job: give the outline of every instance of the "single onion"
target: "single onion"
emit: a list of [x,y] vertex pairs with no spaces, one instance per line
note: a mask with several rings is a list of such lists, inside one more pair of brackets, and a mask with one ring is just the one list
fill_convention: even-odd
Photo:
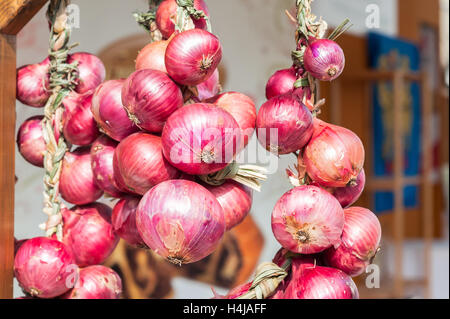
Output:
[[179,87],[164,73],[161,71],[146,69],[136,71],[129,76],[123,85],[122,92],[122,102],[130,118],[137,126],[148,131],[157,133],[161,132],[165,122],[171,114],[183,105],[183,96]]
[[221,88],[219,80],[219,72],[218,68],[216,68],[212,75],[205,81],[201,83],[197,86],[198,94],[198,99],[201,101],[211,98],[218,94]]
[[140,197],[126,196],[117,202],[113,209],[112,216],[112,224],[114,228],[115,233],[123,239],[129,244],[133,246],[144,247],[146,246],[140,235],[137,229],[136,222],[136,213],[137,207],[140,201]]
[[113,163],[114,167],[114,174],[120,176],[124,187],[130,192],[137,194],[143,195],[152,187],[164,181],[178,178],[180,172],[169,164],[169,163],[163,156],[162,151],[161,138],[147,133],[140,132],[131,135],[119,143],[115,151]]
[[176,35],[170,42],[167,47],[165,57],[165,63],[168,73],[173,80],[182,85],[195,86],[207,80],[213,73],[222,59],[222,49],[218,38],[210,32],[199,29],[192,29]]
[[62,168],[60,177],[59,190],[63,199],[72,204],[81,205],[87,204],[95,201],[103,195],[103,191],[98,186],[95,181],[95,178],[91,166],[91,159],[89,147],[81,147],[71,152],[66,152],[62,165]]
[[17,253],[17,252],[22,245],[28,240],[30,239],[25,239],[17,240],[14,236],[14,255],[18,254]]
[[95,265],[80,269],[77,283],[75,287],[60,298],[64,299],[119,299],[122,292],[122,281],[118,274],[110,268],[100,265]]
[[78,83],[75,89],[77,93],[81,94],[93,90],[104,81],[106,75],[106,71],[104,65],[100,59],[96,56],[92,54],[85,52],[78,52],[68,56],[67,63],[72,63],[77,62],[78,74]]
[[174,166],[184,172],[194,175],[200,175],[214,173],[224,168],[232,161],[238,150],[239,145],[241,145],[241,135],[238,123],[228,112],[211,104],[199,103],[184,106],[169,117],[164,128],[162,135],[163,152],[166,159]]
[[327,39],[313,39],[309,43],[305,51],[303,59],[305,70],[309,72],[313,77],[323,81],[331,81],[340,76],[345,66],[345,56],[341,47],[334,41]]
[[74,273],[78,271],[73,255],[66,245],[58,241],[44,237],[38,237],[27,240],[18,250],[14,262],[14,274],[20,285],[24,291],[34,297],[45,298],[54,298],[68,291],[76,283],[70,280],[71,278],[75,279]]
[[324,122],[316,118],[313,123],[314,131],[311,140],[305,148],[303,158],[308,176],[315,182],[322,186],[331,187],[344,187],[350,182],[355,182],[364,164],[365,153],[363,145],[358,136],[351,131],[345,128]]
[[116,80],[112,80],[106,81],[99,85],[93,94],[91,110],[94,117],[101,131],[110,137],[118,141],[120,141],[129,135],[138,131],[139,129],[129,118],[122,104],[121,92],[125,79],[120,79]]
[[311,254],[318,253],[332,246],[337,247],[340,243],[340,239],[344,225],[344,215],[343,210],[336,198],[326,191],[318,187],[310,185],[305,185],[294,188],[286,193],[279,199],[274,208],[272,214],[272,230],[276,238],[283,247],[295,253],[306,254]]
[[157,70],[162,72],[167,73],[167,70],[165,66],[165,54],[167,46],[170,41],[164,40],[157,41],[147,44],[138,54],[136,60],[135,69],[137,70],[146,69],[150,69]]
[[191,263],[202,259],[209,255],[217,248],[225,230],[225,221],[222,208],[214,196],[205,188],[194,182],[183,180],[170,180],[157,185],[144,195],[137,209],[136,222],[139,233],[147,245],[158,254],[176,264]]
[[312,115],[306,106],[292,93],[287,94],[274,97],[262,105],[258,113],[256,123],[258,139],[261,144],[268,150],[276,154],[288,154],[301,149],[307,144],[313,134]]
[[18,149],[21,154],[25,160],[34,165],[40,167],[44,167],[44,156],[46,149],[46,144],[43,135],[41,120],[45,117],[41,116],[33,116],[24,121],[20,127],[17,134],[17,143]]
[[346,187],[331,188],[331,192],[338,200],[343,208],[347,208],[353,204],[358,200],[364,189],[365,183],[365,172],[362,168],[354,183],[348,183]]
[[291,68],[279,70],[274,73],[270,78],[267,83],[266,88],[266,97],[268,100],[274,97],[288,93],[294,91],[294,84],[297,79],[297,72],[295,68],[291,66]]
[[50,61],[48,57],[40,63],[23,66],[17,69],[16,80],[16,98],[24,104],[34,107],[44,107],[51,94],[49,85],[50,77],[49,73],[50,65]]
[[331,267],[337,268],[343,271],[353,277],[362,274],[375,256],[378,249],[381,237],[381,226],[378,219],[374,213],[367,209],[359,207],[351,207],[344,210],[345,223],[341,240],[341,244],[337,249],[331,248],[325,252],[324,257],[327,264]]
[[76,263],[81,267],[103,263],[106,259],[114,250],[120,238],[115,233],[111,221],[111,208],[102,203],[94,203],[84,206],[76,206],[70,209],[62,209],[63,221],[63,242],[70,248],[73,253]]

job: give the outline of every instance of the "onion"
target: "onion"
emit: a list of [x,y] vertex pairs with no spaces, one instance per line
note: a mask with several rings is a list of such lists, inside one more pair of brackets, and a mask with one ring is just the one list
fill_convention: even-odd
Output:
[[252,285],[252,282],[248,282],[250,283],[246,283],[234,288],[235,289],[230,290],[228,294],[226,295],[224,299],[239,299],[237,298],[247,293],[250,289]]
[[19,151],[26,161],[36,166],[40,167],[44,167],[44,155],[46,151],[46,144],[43,135],[41,120],[45,117],[41,116],[33,116],[24,121],[20,127],[17,134],[17,145]]
[[274,97],[262,105],[258,113],[256,124],[258,139],[261,144],[268,150],[277,154],[288,154],[301,149],[307,144],[313,134],[312,115],[306,106],[292,93],[288,93],[284,95]]
[[50,61],[48,57],[40,63],[23,66],[17,69],[16,82],[16,98],[24,104],[34,107],[44,107],[51,94],[49,85],[50,77],[49,73],[50,65]]
[[167,70],[165,66],[165,54],[167,46],[170,41],[164,40],[157,41],[147,44],[138,54],[136,59],[135,70],[148,69],[157,70],[162,72],[167,73]]
[[94,175],[92,171],[90,151],[89,147],[81,147],[72,152],[66,152],[62,165],[62,168],[60,177],[59,190],[63,199],[70,203],[78,205],[83,205],[93,202],[102,196],[103,192],[96,184]]
[[359,207],[351,207],[344,210],[345,222],[341,240],[341,244],[337,249],[331,248],[324,253],[325,261],[329,266],[340,269],[352,277],[362,274],[375,256],[378,249],[381,237],[381,226],[377,217],[370,210]]
[[161,132],[167,118],[175,111],[183,105],[183,97],[180,89],[165,73],[155,70],[146,69],[136,71],[130,75],[123,85],[122,92],[122,102],[133,122],[141,128],[151,132]]
[[112,216],[112,222],[114,229],[115,233],[123,239],[129,244],[133,246],[144,247],[146,246],[140,235],[137,229],[136,222],[136,212],[140,199],[139,197],[127,196],[122,198],[119,202],[117,202],[113,209]]
[[192,29],[176,35],[170,42],[167,47],[165,57],[165,63],[168,73],[173,80],[183,85],[194,86],[206,81],[213,73],[222,59],[222,49],[218,38],[214,35],[207,31],[199,29]]
[[337,247],[340,243],[340,239],[344,225],[344,215],[343,210],[338,201],[331,194],[320,188],[311,185],[297,187],[284,194],[278,201],[275,206],[272,213],[272,230],[276,238],[283,247],[295,253],[308,254],[318,253],[332,246]]
[[[175,31],[175,25],[174,23],[177,19],[177,5],[176,0],[165,0],[160,4],[156,13],[156,23],[158,28],[161,32],[164,37],[168,39]],[[202,10],[208,17],[209,15],[208,8],[203,0],[194,0],[194,8],[197,10]],[[198,19],[192,18],[195,28],[206,29],[207,25],[205,19],[203,18]]]
[[227,112],[211,104],[197,103],[185,106],[174,113],[167,121],[162,134],[163,153],[167,160],[174,166],[184,172],[194,175],[200,175],[214,173],[226,167],[233,159],[241,142],[241,136],[238,124],[234,118]]
[[69,290],[75,284],[69,280],[78,269],[75,263],[74,258],[70,250],[62,243],[56,240],[43,237],[38,237],[27,240],[18,250],[14,262],[14,274],[20,285],[24,291],[34,297],[45,298],[53,298],[62,294]]
[[106,73],[105,67],[100,59],[96,56],[92,54],[85,52],[78,52],[68,56],[67,63],[72,63],[77,62],[78,74],[78,83],[75,89],[77,93],[81,94],[93,90],[104,81]]
[[144,195],[137,209],[136,222],[140,235],[148,246],[158,254],[172,262],[178,264],[191,263],[202,259],[209,255],[217,248],[225,230],[225,223],[223,211],[215,196],[203,187],[194,182],[183,180],[170,180],[157,185]]
[[110,268],[100,265],[94,265],[79,270],[79,276],[76,287],[71,290],[62,296],[62,299],[119,299],[122,292],[122,283],[118,274]]
[[219,80],[219,70],[216,68],[212,75],[205,81],[201,83],[197,86],[198,94],[198,99],[201,101],[211,98],[218,94],[221,88]]
[[279,70],[272,75],[267,83],[266,88],[266,97],[268,100],[274,97],[288,93],[294,91],[294,84],[297,79],[297,72],[295,68],[291,66],[291,68]]
[[111,222],[111,208],[101,203],[91,203],[93,204],[82,206],[76,206],[70,209],[62,209],[63,221],[63,242],[72,250],[77,264],[81,267],[103,263],[106,259],[114,250],[120,238],[114,232]]
[[341,47],[334,41],[327,39],[313,39],[309,43],[303,56],[304,66],[305,70],[309,72],[313,77],[323,81],[331,81],[340,76],[345,66],[345,56]]
[[116,183],[114,176],[114,172],[113,163],[114,152],[117,146],[117,142],[109,138],[105,135],[102,135],[92,144],[90,152],[91,156],[91,163],[92,169],[97,186],[109,195],[113,197],[120,197],[122,194],[119,188]]
[[316,118],[314,121],[314,132],[311,140],[305,148],[303,158],[308,176],[314,181],[322,186],[333,187],[344,187],[350,182],[354,182],[363,167],[365,154],[364,148],[362,143],[358,136],[351,131],[345,128],[324,122]]
[[140,132],[129,136],[118,145],[115,151],[113,163],[115,175],[120,175],[124,187],[130,192],[137,194],[143,195],[152,187],[164,181],[178,178],[180,173],[163,157],[162,151],[161,138],[150,134]]
[[332,188],[331,193],[337,198],[343,208],[347,208],[353,204],[358,200],[364,189],[365,183],[365,173],[362,168],[354,183],[349,183],[346,187]]
[[96,121],[102,132],[115,140],[120,141],[129,135],[138,131],[138,127],[129,119],[127,113],[122,104],[121,92],[125,79],[120,79],[116,80],[112,80],[106,81],[98,86],[93,95],[91,110]]

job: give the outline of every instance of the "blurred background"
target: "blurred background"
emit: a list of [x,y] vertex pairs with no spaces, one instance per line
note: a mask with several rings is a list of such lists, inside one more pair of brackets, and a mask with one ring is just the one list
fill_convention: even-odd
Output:
[[[325,19],[332,29],[348,17],[355,26],[337,40],[346,53],[346,68],[339,80],[320,87],[320,97],[327,100],[321,115],[322,119],[351,129],[361,137],[367,152],[365,168],[368,181],[364,194],[356,205],[368,207],[378,215],[383,227],[381,250],[374,262],[380,274],[379,288],[366,288],[366,274],[356,279],[362,298],[449,298],[448,181],[448,65],[449,2],[445,0],[315,0],[312,11]],[[226,293],[229,288],[248,280],[259,262],[271,260],[279,247],[271,231],[270,220],[271,211],[278,198],[291,187],[285,173],[287,167],[294,164],[294,157],[288,156],[279,159],[277,173],[270,175],[261,192],[255,193],[252,214],[241,225],[226,235],[222,245],[214,254],[202,261],[182,268],[172,266],[150,253],[128,247],[122,241],[107,263],[120,273],[124,281],[126,298],[212,298],[211,285],[220,293]],[[265,100],[265,84],[273,71],[291,66],[290,53],[294,46],[294,26],[285,15],[284,10],[295,11],[295,0],[205,0],[210,10],[213,29],[222,42],[224,57],[220,67],[221,81],[225,91],[236,90],[251,96],[259,107]],[[108,0],[72,0],[79,8],[79,27],[73,31],[72,41],[81,43],[75,50],[86,51],[99,55],[105,64],[109,78],[127,77],[133,70],[137,53],[149,40],[148,35],[134,21],[132,14],[135,10],[147,11],[147,0],[112,1]],[[38,225],[46,220],[41,212],[43,171],[26,163],[16,150],[16,164],[15,237],[19,239],[42,235]],[[17,65],[40,62],[47,55],[48,31],[44,7],[20,32],[17,39]],[[41,112],[17,102],[17,129],[26,118]],[[22,294],[15,282],[15,297]]]

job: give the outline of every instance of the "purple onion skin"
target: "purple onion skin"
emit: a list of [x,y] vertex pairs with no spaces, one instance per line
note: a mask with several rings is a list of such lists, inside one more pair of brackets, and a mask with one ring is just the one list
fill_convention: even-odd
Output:
[[266,88],[266,97],[268,100],[274,97],[288,93],[294,91],[294,84],[297,79],[297,73],[295,68],[291,67],[291,68],[279,70],[274,73],[270,78],[267,83]]
[[46,150],[46,144],[43,135],[41,122],[44,116],[33,116],[26,120],[20,127],[17,136],[17,143],[18,149],[21,154],[25,160],[33,165],[40,167],[44,167],[44,154]]
[[314,39],[309,44],[304,55],[304,67],[313,77],[322,81],[331,81],[340,76],[344,69],[345,65],[345,56],[341,47],[334,41],[327,39]]
[[17,69],[16,80],[16,98],[23,104],[33,107],[44,107],[51,94],[49,86],[50,77],[49,75],[50,61],[48,57],[41,62],[36,64],[25,65]]
[[121,200],[117,202],[113,209],[112,216],[112,222],[114,229],[115,233],[119,235],[123,239],[130,245],[140,247],[146,247],[146,246],[140,235],[136,225],[136,214],[137,208],[141,198],[132,196],[124,196]]
[[331,192],[338,200],[343,208],[346,208],[354,204],[359,198],[364,190],[366,178],[364,169],[362,169],[357,178],[354,184],[352,182],[345,187],[331,188]]
[[104,81],[106,75],[106,71],[104,65],[100,59],[96,56],[92,54],[85,52],[77,52],[70,55],[67,60],[68,64],[76,62],[78,63],[77,67],[79,76],[77,85],[75,89],[76,93],[82,94],[95,89],[99,85]]

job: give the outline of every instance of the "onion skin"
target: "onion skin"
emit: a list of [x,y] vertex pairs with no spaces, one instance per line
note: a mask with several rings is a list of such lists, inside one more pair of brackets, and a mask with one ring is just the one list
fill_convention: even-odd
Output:
[[247,293],[250,289],[252,285],[252,282],[248,282],[250,283],[246,283],[234,288],[231,290],[229,292],[223,299],[239,299],[237,298]]
[[182,180],[171,180],[159,184],[146,193],[139,204],[136,217],[136,223],[141,237],[150,248],[161,256],[176,264],[186,264],[201,260],[212,253],[218,246],[225,230],[225,221],[222,208],[214,195],[198,184],[190,181]]
[[62,243],[58,241],[44,237],[37,237],[27,240],[18,250],[14,262],[14,272],[15,276],[23,290],[34,297],[45,298],[53,298],[63,294],[70,289],[70,278],[78,268],[75,264],[74,258],[70,250]]
[[322,81],[331,81],[340,76],[344,69],[345,65],[345,56],[341,47],[334,41],[327,39],[312,39],[307,47],[303,58],[305,70],[309,72],[313,77]]
[[41,120],[45,117],[41,116],[33,116],[24,121],[20,127],[17,134],[17,146],[19,151],[25,160],[33,165],[40,167],[44,167],[44,156],[46,149],[46,144],[43,136]]
[[50,65],[50,61],[48,57],[41,62],[41,63],[26,65],[17,69],[16,80],[16,98],[23,104],[34,107],[44,107],[51,94],[49,85],[50,77],[49,73]]
[[267,83],[266,88],[266,97],[268,100],[274,97],[288,93],[294,91],[294,84],[297,79],[297,73],[295,68],[291,67],[291,68],[279,70],[274,73],[270,78]]
[[219,76],[219,71],[216,67],[216,69],[210,77],[205,81],[201,83],[197,86],[198,94],[198,98],[200,101],[204,101],[215,96],[219,93],[221,86],[220,87]]
[[104,81],[106,75],[106,71],[104,65],[100,59],[96,56],[92,54],[85,52],[78,52],[68,56],[67,63],[70,64],[76,62],[78,62],[77,68],[79,77],[77,87],[76,85],[75,91],[80,94],[93,90]]
[[[305,105],[292,93],[287,94],[274,97],[262,105],[258,113],[256,123],[258,139],[262,146],[271,152],[282,155],[291,153],[301,149],[308,143],[313,133],[313,126],[312,124],[313,118],[311,113]],[[277,130],[278,134],[278,142],[273,142],[272,130]]]
[[161,71],[146,69],[136,71],[129,76],[123,85],[122,92],[122,103],[124,106],[133,122],[142,129],[155,133],[161,132],[165,122],[170,115],[183,105],[183,96],[179,87],[164,73]]
[[133,246],[142,247],[146,247],[146,246],[139,233],[137,229],[136,222],[136,212],[140,199],[139,197],[129,196],[124,196],[121,200],[117,202],[113,209],[112,216],[112,224],[114,228],[115,233],[123,239],[129,244]]
[[381,238],[381,226],[378,219],[374,213],[367,209],[359,207],[351,207],[344,210],[345,222],[341,240],[341,244],[337,249],[333,248],[328,249],[323,255],[328,266],[340,269],[350,276],[354,277],[364,273],[365,269],[371,262],[377,252]]
[[286,193],[279,199],[274,208],[272,214],[272,230],[279,243],[285,248],[295,253],[306,254],[313,254],[321,252],[332,246],[337,247],[340,243],[340,239],[344,225],[344,215],[343,210],[338,201],[329,193],[318,187],[310,185],[305,185],[294,188]]
[[235,119],[226,111],[211,104],[197,103],[185,106],[174,113],[167,121],[162,134],[163,153],[165,157],[173,166],[186,173],[193,175],[198,175],[214,173],[226,167],[233,159],[237,152],[242,140],[239,126]]
[[351,183],[344,187],[334,188],[331,189],[331,193],[337,198],[343,208],[346,208],[354,204],[358,200],[364,189],[366,178],[364,169],[362,169],[359,174],[354,183]]
[[164,40],[157,41],[147,44],[138,54],[136,59],[135,70],[148,69],[157,70],[162,72],[167,73],[167,70],[165,66],[165,54],[167,46],[170,41]]
[[161,138],[147,133],[139,132],[129,136],[118,145],[115,151],[113,162],[115,175],[119,175],[124,187],[130,192],[137,194],[143,195],[152,187],[164,181],[179,178],[180,172],[169,163],[163,156],[162,151]]
[[216,69],[222,58],[222,49],[219,39],[214,35],[207,31],[199,29],[193,29],[178,34],[171,40],[167,47],[165,57],[165,63],[168,73],[173,80],[182,85],[193,86],[197,85],[207,80],[213,73]]

